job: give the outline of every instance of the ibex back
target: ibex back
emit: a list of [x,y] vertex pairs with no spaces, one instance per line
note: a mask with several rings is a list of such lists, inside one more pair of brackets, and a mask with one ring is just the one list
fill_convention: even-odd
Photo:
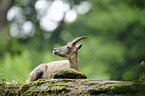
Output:
[[65,46],[61,46],[63,47],[56,48],[53,50],[53,54],[64,58],[68,58],[70,60],[64,60],[51,62],[46,64],[41,64],[34,69],[30,74],[27,80],[26,79],[26,83],[27,83],[40,79],[46,79],[50,78],[51,73],[54,71],[62,69],[69,68],[76,69],[74,70],[80,71],[78,61],[79,57],[78,55],[78,51],[82,46],[82,44],[76,45],[76,43],[85,38],[87,37],[85,36],[81,36],[83,37],[79,37],[75,39],[71,42],[67,42],[69,43]]

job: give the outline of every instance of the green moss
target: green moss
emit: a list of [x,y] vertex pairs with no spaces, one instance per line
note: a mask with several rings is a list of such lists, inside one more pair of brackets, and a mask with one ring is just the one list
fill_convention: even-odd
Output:
[[46,81],[48,79],[38,79],[37,81],[39,82],[40,81]]
[[0,93],[3,93],[5,91],[5,87],[3,83],[0,83]]
[[35,96],[36,95],[47,95],[56,94],[54,95],[58,94],[63,93],[61,92],[65,93],[69,91],[69,90],[66,89],[67,85],[65,84],[52,84],[54,85],[49,85],[45,91],[41,90],[42,91],[38,90],[34,89],[36,90],[29,90],[25,92],[22,94],[21,95]]
[[95,95],[102,94],[102,93],[110,95],[121,94],[119,95],[124,94],[124,95],[127,94],[125,95],[129,96],[133,95],[138,92],[137,91],[134,86],[133,88],[133,85],[129,85],[115,84],[109,84],[105,85],[100,85],[94,86],[96,87],[89,90],[90,94]]
[[41,92],[37,90],[29,90],[21,94],[23,96],[35,96],[39,94],[41,94]]
[[110,93],[117,94],[129,94],[136,95],[136,93],[139,93],[140,89],[140,87],[138,87],[135,85],[124,85],[120,84],[122,85],[117,85],[112,88],[111,87]]
[[20,85],[16,84],[14,85],[10,84],[6,84],[3,82],[4,83],[0,83],[0,96],[16,96],[19,89]]
[[[81,89],[81,91],[79,91],[77,95],[83,94],[87,89]],[[90,96],[90,94],[88,95],[85,94],[85,96]]]
[[21,92],[24,92],[30,88],[34,82],[30,82],[26,84],[25,84],[20,87]]
[[21,92],[20,90],[19,95],[23,95],[34,96],[37,94],[37,95],[41,95],[40,96],[45,94],[46,95],[55,94],[59,94],[63,92],[66,92],[71,91],[65,88],[69,86],[68,85],[64,83],[55,83],[54,85],[54,81],[48,81],[50,80],[46,81],[48,80],[43,81],[45,80],[39,80],[37,81],[31,82],[27,84],[24,84],[21,88]]
[[89,81],[90,80],[85,80],[80,83],[85,83]]
[[63,82],[75,82],[77,80],[73,79],[62,79]]
[[86,79],[87,77],[85,74],[80,72],[73,69],[64,69],[55,71],[51,74],[51,76],[52,79],[61,78],[74,79]]
[[39,96],[54,95],[56,96],[61,95],[59,96],[68,95],[86,95],[87,93],[87,96],[91,95],[104,96],[131,96],[138,95],[139,93],[139,91],[138,86],[134,85],[130,82],[111,82],[90,80],[82,79],[45,79],[47,80],[42,79],[40,80],[39,80],[25,84],[21,87],[21,90],[20,90],[18,95],[23,96],[35,96],[35,95]]

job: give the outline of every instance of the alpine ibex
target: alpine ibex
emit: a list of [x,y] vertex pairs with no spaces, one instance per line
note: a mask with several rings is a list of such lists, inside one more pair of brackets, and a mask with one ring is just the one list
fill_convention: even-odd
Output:
[[76,43],[85,38],[87,37],[85,36],[81,36],[83,37],[79,37],[75,39],[71,42],[67,42],[69,43],[67,45],[62,47],[56,48],[53,50],[53,54],[64,58],[68,58],[70,60],[64,60],[51,62],[46,64],[41,64],[34,69],[30,74],[28,79],[26,80],[26,84],[27,83],[40,79],[46,79],[50,78],[51,73],[54,71],[62,69],[69,68],[76,69],[74,70],[80,71],[78,61],[79,57],[78,55],[78,51],[82,46],[82,44],[76,45]]

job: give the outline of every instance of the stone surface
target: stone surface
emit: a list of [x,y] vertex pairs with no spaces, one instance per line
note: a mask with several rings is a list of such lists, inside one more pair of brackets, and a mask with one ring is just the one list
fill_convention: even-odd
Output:
[[42,96],[49,95],[73,95],[77,96],[82,95],[87,95],[108,96],[144,96],[143,92],[142,94],[141,92],[143,87],[137,83],[135,82],[114,81],[100,81],[96,80],[80,79],[46,79],[41,79],[36,81],[28,83],[29,84],[24,84],[21,86],[11,86],[11,88],[9,84],[9,86],[10,88],[7,87],[7,89],[2,89],[5,88],[0,85],[0,90],[4,90],[0,92],[3,92],[4,95],[19,95],[24,96],[26,95],[31,96],[38,95]]
[[50,77],[53,79],[63,78],[64,79],[87,79],[87,76],[83,73],[80,72],[73,69],[64,69],[60,70],[54,71]]
[[80,72],[76,71],[72,69],[62,69],[64,70],[59,70],[52,73],[51,78],[52,79],[40,79],[36,81],[28,83],[29,84],[20,84],[16,82],[1,82],[0,85],[0,96],[23,96],[41,96],[52,95],[59,96],[57,95],[65,96],[63,95],[76,96],[84,95],[88,96],[93,95],[102,96],[145,96],[145,91],[144,93],[145,87],[144,83],[141,84],[140,82],[134,82],[116,81],[106,81],[92,80],[86,79],[87,77],[86,75]]

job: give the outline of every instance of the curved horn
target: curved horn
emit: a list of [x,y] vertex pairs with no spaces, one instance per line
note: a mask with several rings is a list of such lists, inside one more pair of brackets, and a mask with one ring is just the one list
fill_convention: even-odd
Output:
[[73,46],[81,40],[85,38],[87,38],[87,36],[81,36],[83,37],[79,37],[75,39],[71,42]]

